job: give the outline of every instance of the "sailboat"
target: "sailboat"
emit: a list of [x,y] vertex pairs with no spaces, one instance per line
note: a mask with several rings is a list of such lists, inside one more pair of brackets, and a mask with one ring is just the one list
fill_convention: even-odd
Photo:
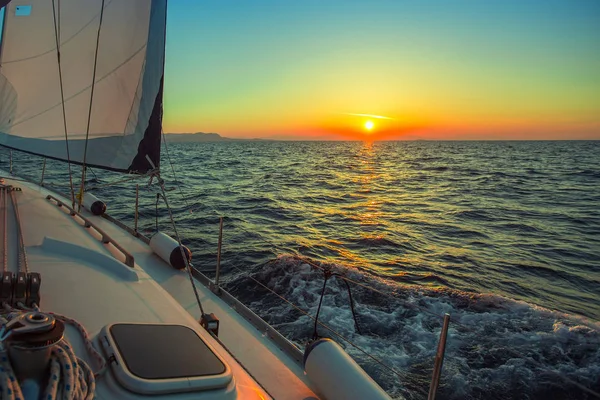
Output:
[[[156,186],[169,206],[160,167],[167,0],[14,0],[5,5],[0,54],[0,146],[63,162],[69,177],[69,193],[61,193],[0,171],[0,236],[2,279],[0,287],[0,399],[133,399],[150,397],[154,399],[388,399],[387,394],[331,339],[316,339],[305,349],[298,348],[232,296],[192,267],[190,251],[182,245],[173,220],[174,238],[160,231],[150,238],[109,218],[105,204],[86,190],[86,168],[92,167],[145,178]],[[74,169],[81,169],[81,182],[74,180]]]

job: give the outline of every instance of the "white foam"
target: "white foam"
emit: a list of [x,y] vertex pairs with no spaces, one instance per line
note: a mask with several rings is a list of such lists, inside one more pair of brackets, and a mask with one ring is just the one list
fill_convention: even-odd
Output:
[[[528,395],[533,399],[546,397],[548,382],[555,385],[554,390],[563,390],[577,394],[579,389],[560,380],[555,372],[593,387],[600,370],[600,330],[597,325],[583,318],[570,316],[495,295],[467,293],[453,290],[404,285],[336,264],[323,267],[376,289],[380,294],[356,285],[350,285],[362,334],[356,333],[346,288],[342,281],[333,277],[329,279],[320,314],[319,320],[372,355],[400,372],[402,379],[390,373],[360,351],[321,327],[318,334],[331,337],[340,343],[390,395],[412,398],[410,394],[427,392],[444,312],[452,316],[439,394],[445,398],[480,398],[482,393],[507,399]],[[323,272],[292,256],[283,255],[252,273],[254,277],[310,314],[315,316],[323,285]],[[313,321],[307,316],[291,311],[289,306],[266,295],[253,299],[250,306],[291,340],[302,346],[313,336]],[[238,285],[249,290],[249,285]]]

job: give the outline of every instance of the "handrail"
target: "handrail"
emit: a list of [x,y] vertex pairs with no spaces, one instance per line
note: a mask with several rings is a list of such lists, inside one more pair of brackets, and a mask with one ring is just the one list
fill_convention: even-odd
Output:
[[101,236],[101,242],[104,244],[110,243],[122,253],[125,257],[125,264],[133,269],[135,264],[134,257],[126,250],[115,240],[103,230],[100,228],[87,218],[85,217],[65,203],[57,198],[51,195],[47,195],[46,198],[48,201],[53,200],[59,208],[64,207],[68,210],[71,216],[77,216],[84,222],[82,226],[85,228],[94,228]]

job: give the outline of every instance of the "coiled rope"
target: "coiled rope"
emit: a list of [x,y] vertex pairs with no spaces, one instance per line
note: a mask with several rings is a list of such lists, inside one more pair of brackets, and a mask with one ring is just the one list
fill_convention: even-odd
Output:
[[[106,370],[106,361],[94,347],[88,333],[84,327],[75,320],[62,315],[48,312],[55,318],[76,328],[82,336],[87,350],[99,366],[98,372],[94,373],[90,366],[76,355],[71,344],[65,337],[53,346],[51,354],[48,382],[41,398],[49,400],[93,399],[96,385],[94,380]],[[0,316],[0,322],[2,326],[0,330],[0,400],[11,400],[24,399],[22,388],[15,375],[3,341],[7,336],[5,332],[6,323],[12,319],[30,310],[25,308],[21,309],[15,309],[5,304],[4,316]],[[39,311],[39,307],[35,307],[35,311]]]

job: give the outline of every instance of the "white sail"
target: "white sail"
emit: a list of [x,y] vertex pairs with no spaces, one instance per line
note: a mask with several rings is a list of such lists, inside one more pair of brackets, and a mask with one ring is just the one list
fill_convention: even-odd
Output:
[[[65,136],[65,124],[67,132],[70,161],[81,164],[84,160],[86,136],[88,140],[85,164],[120,171],[143,172],[149,169],[147,154],[158,167],[162,113],[162,83],[164,63],[166,0],[14,0],[6,5],[0,57],[0,145],[65,161],[68,157]],[[57,51],[57,36],[60,44]]]

